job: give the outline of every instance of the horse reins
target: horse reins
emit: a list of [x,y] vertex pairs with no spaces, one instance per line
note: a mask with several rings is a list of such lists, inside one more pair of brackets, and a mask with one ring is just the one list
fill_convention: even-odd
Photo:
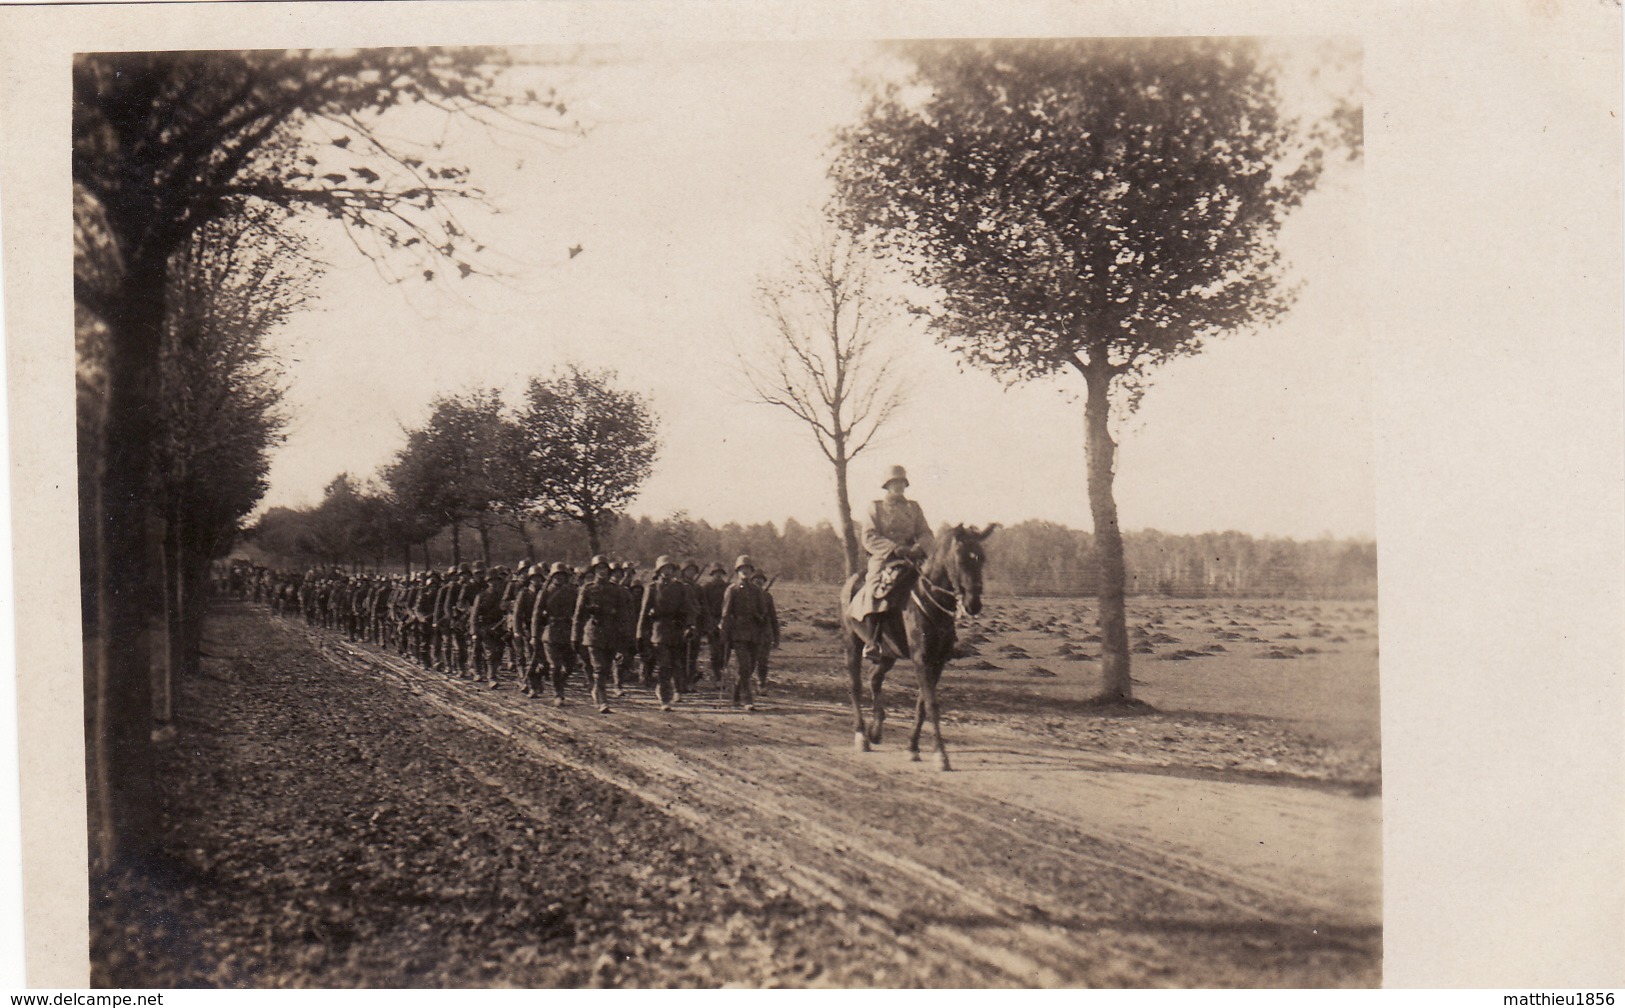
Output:
[[[958,610],[964,606],[956,590],[942,587],[929,579],[922,569],[917,569],[917,581],[910,596],[916,600],[926,602],[951,620],[956,619]],[[954,610],[947,609],[936,597],[937,593],[947,594],[954,598],[957,606]],[[922,593],[921,588],[922,583],[929,589],[930,594]]]

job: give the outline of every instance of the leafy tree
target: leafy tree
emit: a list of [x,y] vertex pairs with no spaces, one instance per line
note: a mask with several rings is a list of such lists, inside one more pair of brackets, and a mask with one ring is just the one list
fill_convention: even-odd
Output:
[[519,418],[536,506],[549,516],[583,525],[593,554],[601,551],[604,535],[617,513],[630,504],[649,475],[658,452],[657,417],[640,394],[614,388],[615,373],[569,365],[546,379],[535,378],[528,384],[526,404]]
[[1323,154],[1282,111],[1275,78],[1254,42],[1228,39],[1172,40],[1107,39],[918,44],[903,48],[913,67],[909,80],[879,88],[860,123],[843,133],[834,171],[848,224],[866,228],[903,260],[917,280],[941,294],[929,318],[938,341],[1009,382],[1074,373],[1083,381],[1088,490],[1098,557],[1105,702],[1131,698],[1123,544],[1113,492],[1114,443],[1108,421],[1114,393],[1135,404],[1152,369],[1171,358],[1197,353],[1206,339],[1275,320],[1293,302],[1275,243],[1279,228],[1322,173]]
[[818,448],[834,469],[838,510],[848,577],[862,566],[859,543],[852,516],[848,479],[849,463],[862,453],[905,401],[905,390],[898,373],[898,355],[883,339],[888,325],[896,325],[897,306],[879,290],[869,253],[847,233],[828,227],[779,275],[761,280],[757,296],[768,326],[754,351],[739,355],[746,379],[759,402],[784,408],[811,429]]
[[104,401],[83,415],[95,425],[82,432],[82,594],[86,619],[87,775],[93,863],[99,869],[145,859],[155,842],[147,622],[161,611],[161,585],[149,532],[162,510],[152,475],[161,434],[160,367],[172,259],[204,224],[264,212],[266,227],[301,212],[334,217],[365,252],[398,250],[436,265],[445,260],[465,275],[475,271],[463,251],[474,244],[449,210],[458,197],[479,196],[461,167],[431,162],[396,147],[377,127],[384,112],[402,102],[511,123],[531,108],[535,127],[563,126],[563,107],[550,95],[510,94],[504,85],[502,53],[482,50],[394,49],[335,52],[162,52],[82,55],[72,69],[76,305],[89,320],[81,329],[106,333],[105,349],[91,388]]
[[483,560],[489,562],[490,530],[497,519],[495,510],[510,477],[505,469],[513,460],[511,423],[503,415],[504,406],[499,392],[493,389],[437,398],[432,404],[430,418],[423,428],[409,432],[407,443],[383,476],[393,495],[408,514],[422,516],[435,530],[451,527],[454,563],[461,563],[461,528],[469,524],[479,533]]
[[306,274],[294,242],[264,231],[250,218],[212,221],[198,229],[172,263],[160,365],[160,430],[157,472],[164,517],[165,605],[168,615],[168,667],[171,673],[195,670],[201,647],[202,619],[210,560],[227,554],[240,523],[267,490],[268,450],[280,441],[285,419],[281,413],[282,379],[278,366],[267,355],[263,336],[302,304]]

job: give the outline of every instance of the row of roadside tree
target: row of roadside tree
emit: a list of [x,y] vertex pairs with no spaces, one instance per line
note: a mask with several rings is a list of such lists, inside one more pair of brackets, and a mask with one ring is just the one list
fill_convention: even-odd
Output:
[[[739,554],[750,554],[761,569],[782,580],[834,584],[845,575],[842,534],[831,521],[713,525],[680,512],[663,518],[607,516],[600,520],[597,547],[579,522],[522,523],[508,518],[478,530],[478,553],[460,551],[461,533],[449,527],[404,551],[386,523],[393,504],[384,486],[361,487],[346,474],[331,482],[321,504],[304,509],[272,508],[254,525],[238,555],[266,565],[300,569],[318,565],[339,565],[349,570],[392,573],[457,564],[465,555],[511,566],[553,560],[580,563],[597,551],[643,562],[662,554],[729,563]],[[1327,537],[1306,541],[1229,532],[1179,536],[1148,529],[1123,535],[1130,595],[1374,599],[1378,586],[1375,542]],[[1099,592],[1100,575],[1092,533],[1049,521],[1031,520],[1000,529],[995,557],[988,573],[988,590],[993,594],[1086,597]]]

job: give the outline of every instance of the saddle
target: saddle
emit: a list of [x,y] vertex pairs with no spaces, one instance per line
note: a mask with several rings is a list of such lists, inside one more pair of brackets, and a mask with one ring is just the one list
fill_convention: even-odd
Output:
[[872,591],[876,609],[881,612],[901,611],[906,605],[909,594],[918,578],[918,569],[912,562],[905,560],[894,560],[881,568]]
[[883,654],[895,659],[909,659],[911,655],[900,614],[906,607],[909,595],[918,579],[918,568],[905,558],[890,562],[882,567],[872,588],[866,582],[866,573],[860,572],[853,597],[855,602],[872,589],[874,620],[853,620],[855,632],[868,645],[877,630],[880,638],[879,645]]

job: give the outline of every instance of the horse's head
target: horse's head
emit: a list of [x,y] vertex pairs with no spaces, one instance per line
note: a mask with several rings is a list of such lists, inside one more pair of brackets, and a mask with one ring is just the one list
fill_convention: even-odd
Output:
[[985,558],[983,542],[998,528],[997,524],[992,524],[981,530],[958,525],[951,530],[939,546],[937,553],[942,569],[964,613],[974,617],[980,614]]

